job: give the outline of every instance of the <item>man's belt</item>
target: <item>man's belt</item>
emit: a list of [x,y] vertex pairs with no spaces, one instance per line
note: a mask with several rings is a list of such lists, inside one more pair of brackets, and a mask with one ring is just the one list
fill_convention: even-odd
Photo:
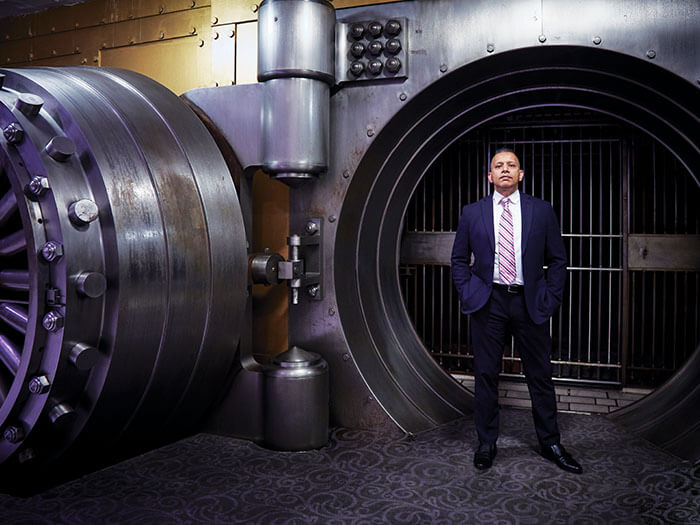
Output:
[[507,292],[507,293],[519,295],[523,293],[524,289],[524,285],[511,284],[505,285],[507,284],[502,284],[493,282],[493,288]]

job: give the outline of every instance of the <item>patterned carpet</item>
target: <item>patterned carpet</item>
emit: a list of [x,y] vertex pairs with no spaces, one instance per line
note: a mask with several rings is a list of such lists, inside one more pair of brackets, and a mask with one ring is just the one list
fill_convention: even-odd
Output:
[[700,524],[700,463],[691,466],[632,436],[603,417],[561,413],[560,422],[565,444],[585,468],[580,477],[561,471],[538,455],[529,411],[503,409],[498,455],[493,468],[479,473],[471,466],[475,435],[470,419],[458,420],[413,438],[396,440],[371,431],[334,430],[329,445],[317,451],[297,453],[272,452],[250,442],[206,434],[196,435],[27,498],[0,495],[0,521],[4,524],[214,524],[247,523],[274,524],[426,523],[461,524]]

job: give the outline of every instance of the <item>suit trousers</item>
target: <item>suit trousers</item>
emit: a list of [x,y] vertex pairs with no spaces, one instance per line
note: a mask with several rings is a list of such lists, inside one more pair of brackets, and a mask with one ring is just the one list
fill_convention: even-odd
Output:
[[523,365],[531,401],[536,434],[541,445],[550,445],[559,442],[560,437],[557,420],[555,391],[551,375],[550,353],[552,344],[549,332],[549,323],[534,324],[527,311],[523,294],[514,294],[494,286],[491,296],[483,308],[471,314],[472,339],[474,351],[475,399],[474,419],[479,442],[485,444],[495,443],[498,437],[499,426],[498,382],[503,350],[509,335],[512,334]]

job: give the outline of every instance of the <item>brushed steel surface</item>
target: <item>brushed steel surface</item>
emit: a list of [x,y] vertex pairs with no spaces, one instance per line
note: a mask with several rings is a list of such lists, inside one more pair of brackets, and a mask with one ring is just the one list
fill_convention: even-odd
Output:
[[[0,410],[0,421],[21,419],[29,430],[52,408],[64,402],[75,413],[57,433],[31,432],[26,441],[14,444],[0,442],[0,455],[4,461],[29,446],[37,451],[37,463],[49,462],[70,448],[72,461],[82,461],[103,451],[137,447],[185,432],[203,417],[203,411],[215,401],[232,369],[246,298],[247,253],[241,212],[231,176],[218,148],[200,120],[177,96],[152,80],[132,72],[110,69],[77,68],[49,69],[2,70],[6,77],[0,96],[2,120],[19,119],[29,139],[17,147],[3,144],[0,150],[15,195],[21,220],[6,224],[20,225],[27,239],[27,325],[19,368]],[[38,94],[46,101],[39,115],[31,119],[7,112],[19,92]],[[77,152],[61,163],[35,147],[60,134],[71,137]],[[51,191],[32,202],[20,194],[29,166],[32,173],[44,173],[51,182]],[[44,397],[22,395],[23,380],[40,369],[51,381],[51,406]],[[95,221],[76,223],[69,218],[70,204],[83,198],[96,203],[99,215]],[[37,256],[48,240],[62,242],[62,256],[49,263]],[[79,275],[105,276],[106,290],[81,287]],[[67,357],[69,349],[95,347],[88,360]],[[40,327],[46,311],[63,322],[48,332]]]

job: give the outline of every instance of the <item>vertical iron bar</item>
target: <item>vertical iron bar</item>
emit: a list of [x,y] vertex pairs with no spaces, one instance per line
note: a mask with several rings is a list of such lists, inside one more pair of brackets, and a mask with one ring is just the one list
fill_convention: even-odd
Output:
[[[628,265],[628,241],[630,226],[630,206],[631,170],[635,168],[632,152],[634,151],[634,143],[623,140],[620,150],[619,165],[622,185],[620,199],[622,215],[621,219],[622,237],[622,279],[621,302],[622,306],[620,310],[621,318],[620,369],[622,386],[626,386],[628,378],[627,372],[629,353],[630,333],[629,334],[630,315],[634,315],[635,298],[634,293],[634,280],[632,284],[632,291],[630,295],[630,277]],[[634,346],[634,337],[632,333],[631,342]],[[639,196],[633,195],[635,201]],[[630,313],[630,303],[633,307]]]

